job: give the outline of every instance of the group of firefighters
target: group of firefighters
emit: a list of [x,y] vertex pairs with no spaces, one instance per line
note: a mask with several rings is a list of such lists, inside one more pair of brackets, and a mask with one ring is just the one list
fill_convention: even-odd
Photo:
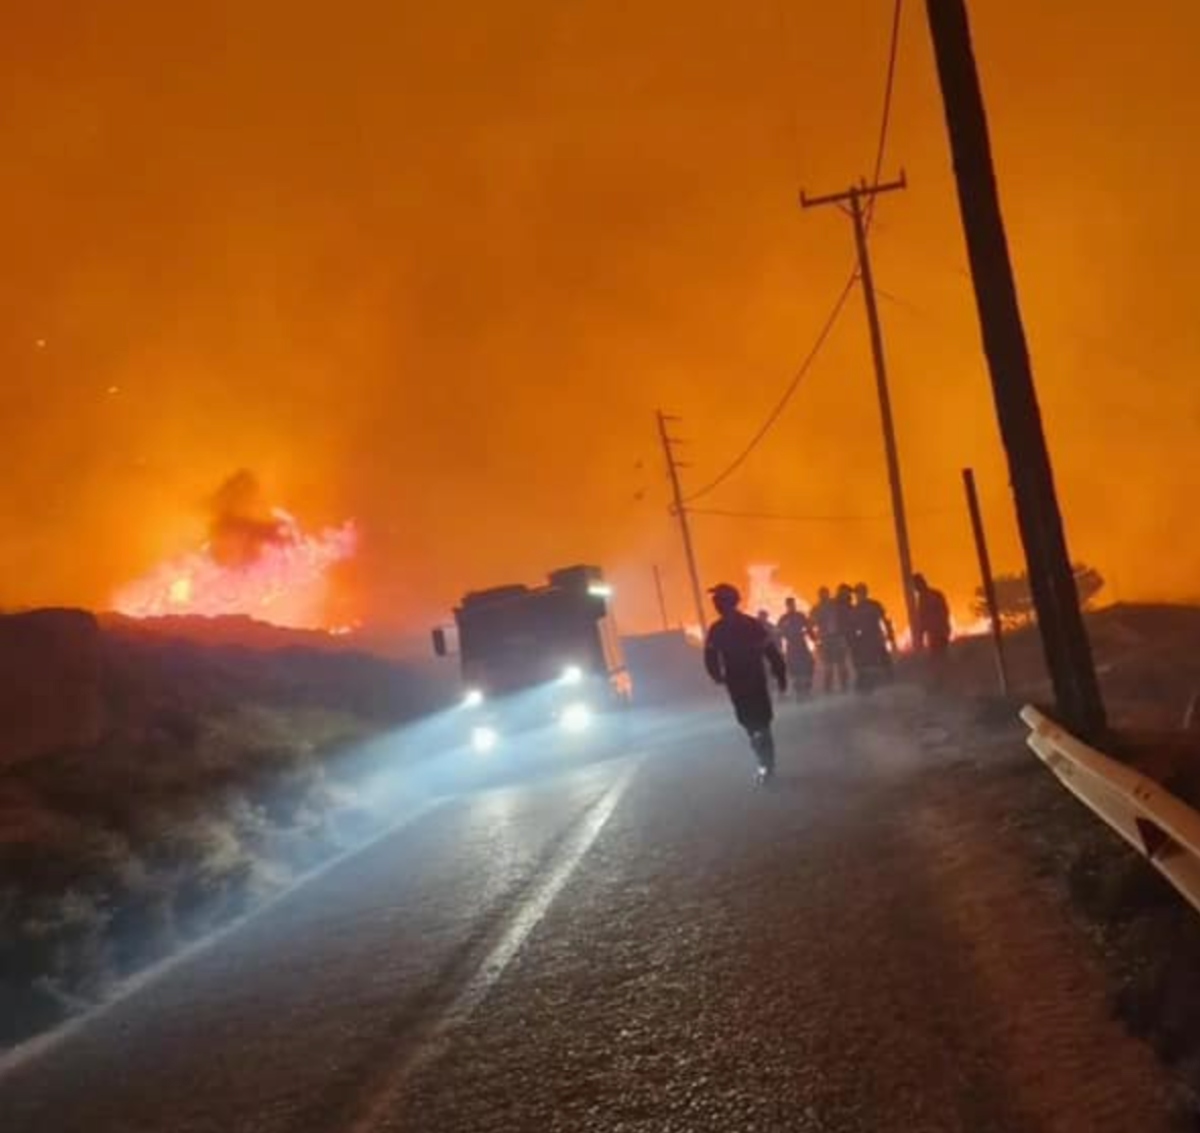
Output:
[[[892,679],[897,642],[894,628],[882,604],[872,596],[866,583],[840,585],[835,593],[822,586],[816,604],[806,614],[790,596],[786,601],[786,611],[774,625],[767,610],[760,611],[755,619],[738,610],[742,596],[734,586],[723,582],[709,590],[719,618],[710,628],[705,643],[705,667],[713,680],[726,686],[738,721],[748,734],[758,761],[759,780],[769,779],[774,772],[773,707],[767,680],[768,666],[782,695],[790,686],[799,700],[811,695],[819,662],[825,693],[844,692],[853,684],[859,692],[869,692]],[[914,644],[937,662],[944,656],[951,638],[950,614],[946,597],[918,573],[913,578],[916,622],[912,628]]]
[[[817,602],[807,614],[799,609],[795,598],[786,599],[786,611],[774,625],[767,610],[759,610],[758,619],[784,654],[792,691],[799,700],[812,693],[817,665],[821,666],[824,693],[843,692],[851,686],[851,668],[856,689],[866,692],[891,679],[893,656],[897,650],[895,630],[882,604],[871,595],[865,582],[853,587],[843,582],[833,594],[827,586],[820,589]],[[923,575],[914,576],[917,623],[914,639],[932,656],[942,656],[950,643],[951,629],[948,605],[943,593],[929,586]]]

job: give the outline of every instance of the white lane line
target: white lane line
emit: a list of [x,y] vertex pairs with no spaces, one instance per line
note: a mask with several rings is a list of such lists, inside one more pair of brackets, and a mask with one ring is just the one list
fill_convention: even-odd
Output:
[[514,959],[591,848],[618,806],[638,769],[640,761],[635,761],[624,769],[620,776],[596,802],[591,805],[563,845],[553,866],[513,912],[500,937],[456,996],[411,1050],[372,1093],[363,1110],[348,1127],[348,1133],[368,1133],[393,1110],[405,1086],[415,1072],[435,1061],[448,1048],[451,1032],[467,1020],[480,1005]]
[[84,1028],[102,1018],[124,1002],[214,947],[293,896],[301,889],[387,839],[396,835],[450,800],[451,796],[442,796],[423,803],[365,842],[345,850],[310,870],[295,877],[290,884],[247,913],[186,946],[157,963],[141,970],[116,984],[108,997],[93,1007],[68,1019],[56,1028],[25,1041],[0,1054],[0,1082],[16,1070],[48,1054]]

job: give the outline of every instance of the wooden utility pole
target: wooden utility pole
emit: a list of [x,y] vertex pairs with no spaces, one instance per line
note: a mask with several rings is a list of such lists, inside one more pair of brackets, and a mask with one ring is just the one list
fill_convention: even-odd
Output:
[[1096,737],[1106,729],[1105,713],[1070,561],[1025,338],[995,178],[986,117],[964,0],[925,0],[943,98],[981,330],[1007,460],[1043,648],[1062,722],[1083,737]]
[[1002,694],[1006,696],[1011,692],[1004,650],[1003,636],[992,568],[973,470],[965,467],[962,473],[968,508],[981,574],[983,594],[991,625],[999,681]]
[[684,553],[688,569],[698,625],[703,633],[707,626],[707,620],[687,509],[684,501],[679,478],[679,469],[684,466],[676,457],[675,446],[680,442],[669,435],[667,425],[679,418],[664,415],[660,409],[656,414],[659,435],[662,446],[672,492],[671,514],[678,520]]
[[669,632],[670,626],[667,608],[660,569],[657,564],[653,564],[653,574],[662,626],[663,632]]
[[814,197],[801,192],[801,203],[804,208],[835,204],[842,208],[852,219],[873,357],[900,569],[902,588],[914,652],[921,648],[916,633],[915,598],[912,561],[897,443],[887,377],[885,358],[867,237],[864,203],[882,194],[907,188],[902,174],[898,180],[888,183],[869,185],[864,181],[843,192]]

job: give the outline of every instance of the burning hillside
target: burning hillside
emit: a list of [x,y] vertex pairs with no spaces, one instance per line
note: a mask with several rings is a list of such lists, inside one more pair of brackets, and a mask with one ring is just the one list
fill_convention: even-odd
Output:
[[113,610],[130,617],[144,618],[193,615],[208,617],[243,615],[279,626],[302,629],[330,629],[327,612],[330,568],[354,555],[358,535],[353,521],[309,533],[296,518],[281,508],[265,505],[255,476],[243,469],[227,480],[212,500],[207,541],[197,549],[170,558],[120,589],[113,597]]

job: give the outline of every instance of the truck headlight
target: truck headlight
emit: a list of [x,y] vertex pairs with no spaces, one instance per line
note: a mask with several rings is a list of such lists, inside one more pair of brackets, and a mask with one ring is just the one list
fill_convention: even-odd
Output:
[[560,717],[561,726],[568,732],[579,733],[588,729],[592,722],[592,711],[587,704],[580,702],[568,704],[563,710]]
[[486,754],[495,748],[499,740],[499,734],[494,728],[484,725],[473,728],[471,735],[471,744],[474,751],[479,754]]
[[562,683],[568,685],[578,685],[583,681],[584,675],[583,669],[578,665],[572,664],[565,667],[560,678]]

